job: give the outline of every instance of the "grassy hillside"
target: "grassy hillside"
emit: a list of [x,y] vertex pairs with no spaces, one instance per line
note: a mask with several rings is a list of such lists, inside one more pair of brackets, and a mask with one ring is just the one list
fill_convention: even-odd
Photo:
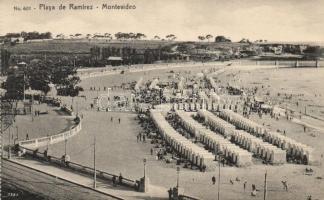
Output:
[[89,53],[91,47],[96,46],[108,46],[120,48],[124,47],[128,47],[140,49],[151,48],[156,48],[164,46],[173,43],[168,41],[149,41],[145,40],[131,41],[120,41],[114,40],[110,41],[106,40],[92,40],[81,39],[77,40],[54,40],[39,42],[29,43],[17,44],[13,46],[5,46],[4,48],[8,49],[11,52],[15,54],[21,54],[40,53],[44,52],[53,53]]

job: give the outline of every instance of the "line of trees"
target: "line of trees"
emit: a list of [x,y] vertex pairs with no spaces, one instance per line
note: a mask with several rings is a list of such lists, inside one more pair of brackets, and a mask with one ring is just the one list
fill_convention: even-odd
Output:
[[42,33],[35,31],[31,32],[27,32],[23,31],[19,33],[8,33],[4,36],[7,38],[16,38],[20,37],[24,38],[25,42],[26,40],[39,39],[51,39],[52,37],[52,33],[50,32],[46,32]]
[[[112,34],[108,33],[96,33],[92,34],[88,33],[88,34],[77,33],[73,34],[69,34],[68,37],[73,38],[81,38],[83,37],[88,39],[93,38],[104,38],[113,39],[113,36],[118,40],[137,40],[147,38],[147,36],[143,33],[134,33],[132,32],[128,33],[122,32],[118,32],[113,35]],[[23,31],[19,33],[7,33],[4,37],[9,39],[10,38],[14,38],[23,37],[26,42],[26,40],[41,39],[52,39],[52,33],[50,32],[39,33],[38,31],[28,32]],[[168,34],[164,38],[157,35],[156,35],[152,38],[155,40],[166,40],[173,41],[177,39],[177,37],[173,34]],[[62,33],[58,34],[57,33],[54,37],[56,38],[60,38],[64,39],[65,35]],[[206,37],[208,40],[213,37],[209,33]]]
[[142,33],[125,33],[119,32],[114,35],[116,39],[121,40],[127,40],[131,39],[131,40],[135,39],[135,40],[139,39],[146,38],[146,35]]
[[204,36],[202,35],[198,36],[198,39],[201,41],[205,41],[203,40],[207,39],[209,43],[211,38],[212,40],[213,36],[210,34],[208,34]]
[[67,59],[63,59],[57,60],[42,60],[36,59],[32,60],[29,64],[25,66],[21,66],[9,72],[6,81],[2,83],[1,87],[7,90],[6,97],[10,99],[22,99],[24,87],[42,91],[46,95],[50,90],[50,84],[54,84],[58,95],[67,96],[77,96],[79,92],[83,90],[78,84],[81,80],[77,75],[77,67],[71,63]]

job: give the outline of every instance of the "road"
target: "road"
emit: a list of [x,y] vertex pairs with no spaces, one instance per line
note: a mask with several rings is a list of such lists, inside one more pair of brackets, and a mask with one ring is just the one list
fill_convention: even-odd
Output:
[[[34,199],[28,195],[33,194],[39,199],[71,200],[75,199],[82,200],[87,200],[94,199],[99,200],[103,199],[107,200],[116,199],[89,189],[85,188],[79,186],[68,182],[45,174],[19,165],[4,159],[2,159],[2,180],[3,184],[11,185],[13,187],[19,188],[23,191],[28,191],[27,195],[26,192],[17,192],[18,197],[2,198],[5,199],[15,200],[22,199]],[[23,197],[18,195],[25,195]]]

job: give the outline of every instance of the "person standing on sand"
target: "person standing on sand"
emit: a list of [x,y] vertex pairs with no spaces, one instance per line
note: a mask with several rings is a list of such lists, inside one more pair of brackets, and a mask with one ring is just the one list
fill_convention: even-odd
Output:
[[214,175],[212,178],[212,184],[215,185],[216,181],[216,179]]
[[286,179],[285,181],[281,181],[283,185],[284,189],[284,190],[288,191],[288,187]]

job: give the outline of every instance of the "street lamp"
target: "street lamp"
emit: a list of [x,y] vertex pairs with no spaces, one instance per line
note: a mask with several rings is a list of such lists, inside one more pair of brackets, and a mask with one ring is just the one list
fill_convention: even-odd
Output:
[[147,162],[146,158],[143,159],[144,169],[144,180],[145,182],[146,172],[146,162]]
[[177,190],[179,187],[179,177],[180,171],[180,167],[177,167]]
[[94,180],[93,187],[95,190],[97,185],[96,182],[96,172],[97,174],[96,169],[96,137],[94,134]]
[[221,179],[220,173],[220,169],[221,165],[220,158],[218,161],[219,167],[218,165],[219,170],[218,175],[218,190],[217,199],[219,200],[220,198],[220,177]]
[[11,138],[10,125],[8,129],[9,131],[9,145],[8,148],[9,146],[8,153],[8,159],[11,159]]
[[67,137],[65,140],[65,154],[64,154],[66,157],[67,153]]
[[19,138],[18,125],[16,125],[17,135],[16,139],[17,137],[17,141]]

